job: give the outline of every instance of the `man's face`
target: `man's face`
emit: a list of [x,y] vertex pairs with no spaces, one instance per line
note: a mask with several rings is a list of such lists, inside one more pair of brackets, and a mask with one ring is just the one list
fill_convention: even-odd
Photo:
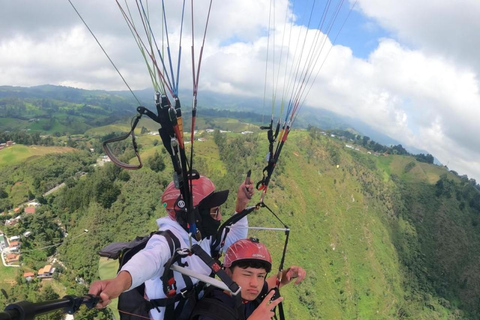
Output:
[[233,273],[228,269],[229,273],[232,278],[241,288],[241,293],[242,299],[250,301],[255,300],[261,292],[265,282],[266,270],[262,268],[253,268],[249,267],[245,269],[241,268],[237,266],[233,269]]

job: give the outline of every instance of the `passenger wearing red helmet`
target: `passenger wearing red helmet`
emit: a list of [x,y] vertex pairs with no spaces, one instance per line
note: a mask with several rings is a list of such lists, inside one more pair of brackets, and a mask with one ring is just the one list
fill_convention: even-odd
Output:
[[[179,189],[176,189],[173,181],[168,185],[162,196],[162,202],[169,215],[156,220],[160,231],[168,230],[179,241],[181,249],[190,247],[190,241],[201,246],[204,251],[211,254],[211,244],[220,222],[222,215],[219,207],[227,200],[229,190],[215,192],[215,186],[211,180],[203,176],[198,176],[192,179],[193,189],[193,204],[195,208],[195,220],[203,241],[198,241],[193,237],[189,237],[186,213],[183,209],[184,203]],[[145,248],[132,257],[122,268],[116,278],[112,279],[94,282],[90,287],[89,293],[100,296],[102,300],[96,307],[102,308],[109,304],[111,300],[118,297],[122,292],[131,290],[145,283],[145,296],[150,300],[166,298],[163,288],[162,277],[164,270],[164,266],[171,257],[171,253],[168,241],[164,236],[155,234],[149,240]],[[248,223],[246,216],[231,227],[226,239],[225,249],[237,240],[247,237]],[[240,184],[237,195],[236,212],[242,211],[247,205],[249,200],[252,196],[254,188],[251,182]],[[182,259],[182,266],[208,276],[212,271],[198,256],[192,255]],[[197,279],[188,277],[184,278],[181,274],[174,272],[175,279],[178,293],[187,286],[186,282],[197,283]],[[165,307],[159,307],[150,310],[150,318],[156,320],[164,319]]]
[[[263,320],[270,319],[275,315],[273,309],[284,299],[281,297],[274,299],[275,290],[270,290],[275,287],[277,279],[276,274],[267,278],[272,266],[272,260],[269,252],[265,245],[261,243],[255,238],[239,240],[230,246],[226,252],[223,265],[227,273],[241,288],[241,299],[219,289],[214,289],[207,293],[204,298],[197,303],[191,319],[196,320]],[[297,266],[292,266],[283,272],[280,287],[289,283],[296,278],[296,284],[302,282],[306,275],[305,269]]]

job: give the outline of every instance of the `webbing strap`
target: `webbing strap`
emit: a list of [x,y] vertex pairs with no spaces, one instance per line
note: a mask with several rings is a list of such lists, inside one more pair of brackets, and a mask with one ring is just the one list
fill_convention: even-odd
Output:
[[[130,132],[124,135],[115,138],[109,139],[103,142],[102,146],[104,150],[107,155],[111,160],[113,162],[118,166],[125,169],[130,170],[134,170],[142,168],[142,162],[138,151],[138,147],[136,141],[134,131],[142,115],[140,114],[133,120]],[[132,138],[132,143],[134,150],[136,156],[139,162],[139,165],[133,165],[123,162],[117,158],[115,156],[109,146],[109,144],[115,142],[122,141],[128,138],[130,135]]]
[[199,245],[196,244],[192,246],[192,252],[196,255],[201,258],[202,261],[208,265],[211,269],[229,288],[233,295],[237,295],[240,291],[240,287],[231,278],[231,277],[226,274],[225,270],[221,268],[221,264],[205,252]]
[[[246,216],[250,213],[257,209],[257,206],[253,206],[245,208],[242,212],[240,212],[235,214],[224,222],[220,227],[215,237],[212,242],[211,249],[212,252],[217,252],[220,245],[222,247],[225,240],[226,236],[230,228],[226,228],[234,224]],[[222,240],[222,235],[225,230],[225,235]]]

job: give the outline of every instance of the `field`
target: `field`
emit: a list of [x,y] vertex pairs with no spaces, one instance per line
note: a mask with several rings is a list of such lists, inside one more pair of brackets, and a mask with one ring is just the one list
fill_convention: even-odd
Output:
[[11,286],[16,284],[15,280],[18,273],[19,268],[9,267],[5,267],[1,262],[0,265],[0,288],[7,288]]
[[0,150],[0,166],[15,165],[26,161],[31,158],[53,153],[58,153],[71,152],[75,150],[75,149],[67,147],[56,147],[34,146],[14,145]]

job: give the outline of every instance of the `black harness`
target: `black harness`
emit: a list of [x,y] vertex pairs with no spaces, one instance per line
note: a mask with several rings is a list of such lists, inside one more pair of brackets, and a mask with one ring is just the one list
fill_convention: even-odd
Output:
[[119,271],[133,256],[144,248],[151,237],[156,234],[166,238],[169,248],[171,257],[164,266],[164,272],[161,278],[166,298],[153,299],[149,300],[145,299],[145,283],[129,291],[123,293],[119,296],[118,305],[121,320],[127,320],[150,319],[149,314],[152,309],[156,309],[159,313],[161,307],[165,307],[164,319],[189,319],[192,312],[206,284],[200,281],[196,285],[188,275],[181,274],[185,284],[185,289],[178,290],[173,271],[171,267],[175,264],[181,267],[187,267],[187,263],[182,263],[182,259],[194,254],[210,267],[212,271],[211,275],[217,275],[228,288],[230,291],[238,293],[240,289],[238,285],[231,279],[221,267],[221,263],[214,259],[197,244],[193,245],[191,249],[186,248],[182,248],[179,239],[169,230],[164,231],[153,232],[149,235],[144,237],[138,237],[133,241],[125,243],[112,243],[99,252],[100,256],[115,259],[119,259]]

